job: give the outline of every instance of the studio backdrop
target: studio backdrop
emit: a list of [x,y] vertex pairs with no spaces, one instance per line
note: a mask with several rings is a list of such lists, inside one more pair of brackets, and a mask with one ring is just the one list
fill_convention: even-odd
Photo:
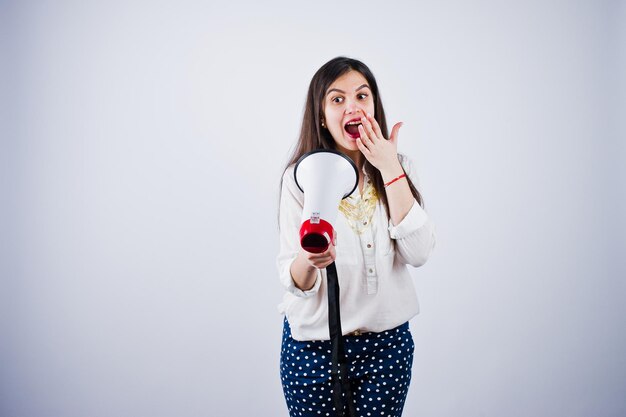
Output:
[[625,250],[626,174],[625,37],[626,7],[624,1],[395,1],[332,2],[82,1],[0,1],[0,415],[8,417],[111,417],[288,416],[278,374],[282,319],[276,308],[283,294],[275,264],[278,248],[277,209],[280,177],[299,133],[308,84],[316,69],[335,56],[346,55],[366,62],[377,78],[389,123],[404,122],[398,138],[399,149],[414,160],[426,209],[437,228],[437,245],[427,264],[412,270],[422,312],[409,322],[416,346],[412,380],[404,415],[436,417],[614,417],[626,415]]

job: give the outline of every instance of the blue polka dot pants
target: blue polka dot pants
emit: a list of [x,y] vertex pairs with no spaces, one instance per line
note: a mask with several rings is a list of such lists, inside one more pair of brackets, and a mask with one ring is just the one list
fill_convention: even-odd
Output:
[[[410,383],[414,349],[414,342],[407,323],[396,328],[379,333],[364,333],[358,336],[344,336],[349,379],[352,389],[355,408],[359,417],[400,417],[404,404]],[[343,414],[337,414],[333,402],[331,376],[331,341],[297,341],[292,338],[289,323],[285,319],[280,362],[280,375],[290,417],[335,417]]]

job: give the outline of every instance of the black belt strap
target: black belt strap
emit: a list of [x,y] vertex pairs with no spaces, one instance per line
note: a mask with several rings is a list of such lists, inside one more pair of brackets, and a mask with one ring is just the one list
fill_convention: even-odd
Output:
[[348,416],[353,417],[357,416],[353,401],[351,387],[348,378],[348,373],[341,325],[340,312],[340,291],[335,263],[334,262],[326,267],[327,274],[328,294],[329,330],[332,349],[332,361],[331,378],[333,385],[333,401],[339,417],[343,416],[343,409],[342,392],[344,392],[347,405]]

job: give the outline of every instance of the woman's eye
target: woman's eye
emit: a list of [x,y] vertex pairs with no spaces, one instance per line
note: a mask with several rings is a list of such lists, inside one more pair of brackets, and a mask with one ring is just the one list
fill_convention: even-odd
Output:
[[361,99],[364,99],[368,97],[368,94],[362,93],[357,96],[357,97]]
[[335,103],[340,103],[344,100],[343,99],[342,97],[336,97],[331,100]]

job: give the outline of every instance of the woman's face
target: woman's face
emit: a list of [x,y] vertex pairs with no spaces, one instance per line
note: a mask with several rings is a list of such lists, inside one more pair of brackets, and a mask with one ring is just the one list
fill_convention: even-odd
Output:
[[368,113],[374,116],[374,98],[365,77],[359,72],[351,70],[335,80],[328,89],[324,100],[323,109],[325,124],[332,136],[339,150],[348,154],[352,154],[358,150],[356,140],[359,136],[358,126],[361,122],[360,118]]

